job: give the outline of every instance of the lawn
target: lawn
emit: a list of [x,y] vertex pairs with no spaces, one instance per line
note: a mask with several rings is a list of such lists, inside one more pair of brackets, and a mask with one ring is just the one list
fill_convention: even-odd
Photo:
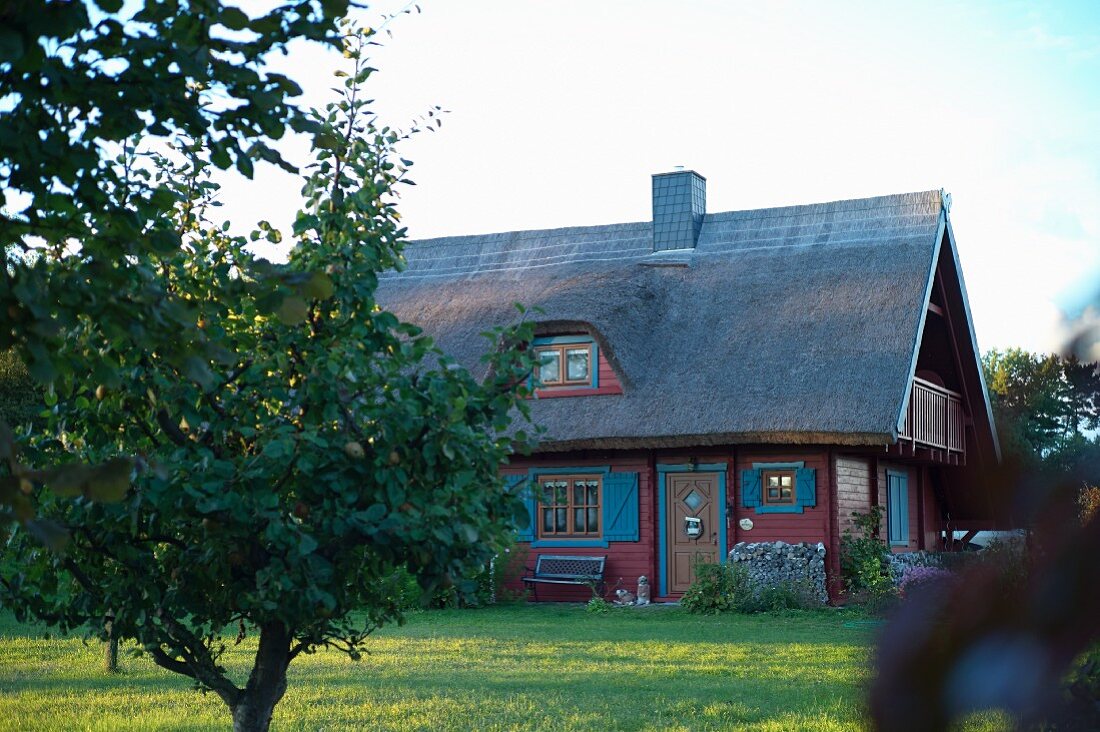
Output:
[[[530,606],[414,614],[405,626],[383,629],[369,643],[371,654],[358,663],[332,651],[301,657],[291,666],[289,691],[275,712],[273,730],[666,730],[833,730],[862,728],[860,701],[872,631],[869,623],[843,610],[783,615],[696,617],[677,609],[657,608],[592,615],[579,606]],[[0,614],[0,730],[203,730],[228,728],[228,713],[217,697],[196,693],[185,679],[159,669],[146,659],[122,657],[122,673],[111,675],[101,671],[102,647],[76,638],[43,640],[42,629],[20,625]],[[226,655],[226,664],[243,679],[254,646],[246,642]]]

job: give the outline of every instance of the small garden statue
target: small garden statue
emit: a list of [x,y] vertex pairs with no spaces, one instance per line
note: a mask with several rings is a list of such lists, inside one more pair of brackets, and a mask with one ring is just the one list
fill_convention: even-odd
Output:
[[636,604],[640,606],[650,604],[650,585],[647,577],[643,575],[639,577],[638,583]]
[[615,604],[622,606],[628,606],[634,604],[636,596],[628,590],[622,589],[617,589],[615,592],[616,597]]

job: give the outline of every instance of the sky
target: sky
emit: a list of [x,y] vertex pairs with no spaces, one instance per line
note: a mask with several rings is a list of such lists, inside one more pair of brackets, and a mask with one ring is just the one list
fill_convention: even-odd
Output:
[[[802,204],[939,188],[953,194],[951,214],[980,349],[1018,347],[1045,353],[1064,345],[1068,318],[1100,319],[1100,2],[1018,3],[787,2],[530,0],[418,0],[419,10],[390,20],[371,61],[379,69],[366,87],[382,122],[403,129],[436,104],[447,110],[441,130],[415,135],[399,151],[413,162],[414,187],[403,187],[399,208],[411,238],[650,220],[650,175],[683,166],[706,176],[708,212]],[[223,213],[241,233],[262,218],[287,231],[299,202],[300,179],[264,165],[250,182],[231,172],[221,176]],[[331,101],[332,72],[347,65],[339,54],[297,44],[271,64],[301,82],[309,106]],[[408,5],[403,1],[377,3],[359,15],[370,26]],[[304,162],[307,150],[300,139],[283,144],[288,158]],[[279,259],[285,252],[268,248],[261,253]],[[250,0],[241,5],[248,12],[263,6]]]

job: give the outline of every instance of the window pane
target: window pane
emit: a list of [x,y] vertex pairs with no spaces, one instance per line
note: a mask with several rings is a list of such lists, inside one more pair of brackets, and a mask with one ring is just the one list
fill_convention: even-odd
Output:
[[545,384],[561,382],[561,356],[560,351],[554,350],[548,350],[540,353],[540,363],[539,380]]
[[768,486],[777,486],[779,483],[779,477],[774,475],[768,475]]
[[563,533],[567,531],[567,508],[559,508],[554,511],[556,511],[556,522],[555,531]]
[[781,485],[785,487],[790,487],[792,483],[792,478],[788,475],[784,475],[781,479]]
[[553,522],[553,509],[543,509],[543,531],[546,533],[552,533],[554,529]]
[[568,494],[567,489],[569,485],[565,482],[560,482],[556,484],[555,499],[555,505],[568,505]]
[[586,346],[585,348],[576,348],[566,349],[567,373],[568,380],[573,381],[589,381],[589,350]]
[[598,533],[599,531],[598,512],[599,514],[598,508],[588,508],[587,511],[588,516],[587,527],[589,532],[594,533]]
[[542,503],[545,505],[552,505],[554,492],[552,484],[544,484],[543,488],[543,492]]
[[789,500],[791,497],[791,489],[788,485],[781,488],[781,497],[785,500]]
[[577,533],[583,533],[586,531],[585,526],[585,510],[582,508],[574,509],[574,531]]
[[587,501],[588,505],[598,505],[599,502],[598,497],[598,483],[591,480],[588,484],[588,499]]
[[769,486],[768,491],[768,499],[778,499],[779,495],[778,488],[773,486]]
[[573,501],[574,505],[583,505],[584,503],[585,490],[583,481],[577,481],[574,486],[573,495]]

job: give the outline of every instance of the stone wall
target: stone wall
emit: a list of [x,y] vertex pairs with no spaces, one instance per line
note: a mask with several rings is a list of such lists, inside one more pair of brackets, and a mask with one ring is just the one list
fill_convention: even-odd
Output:
[[730,562],[737,563],[747,569],[750,578],[758,588],[769,587],[790,583],[807,586],[816,598],[824,604],[828,599],[826,587],[825,564],[826,547],[823,543],[812,544],[808,543],[789,544],[779,541],[767,543],[737,543],[729,553],[728,558]]

